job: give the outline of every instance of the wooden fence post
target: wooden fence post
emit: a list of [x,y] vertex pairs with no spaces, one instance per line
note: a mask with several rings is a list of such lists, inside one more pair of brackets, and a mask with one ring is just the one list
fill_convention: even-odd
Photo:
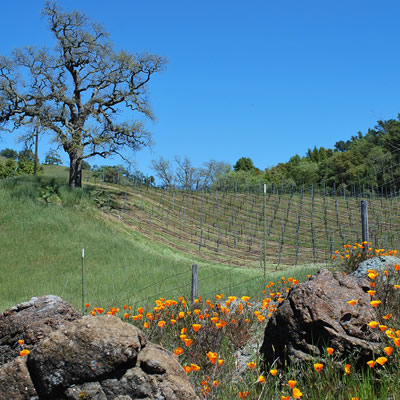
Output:
[[195,300],[198,296],[198,268],[197,264],[193,264],[192,267],[192,285],[191,296],[193,306],[195,304]]

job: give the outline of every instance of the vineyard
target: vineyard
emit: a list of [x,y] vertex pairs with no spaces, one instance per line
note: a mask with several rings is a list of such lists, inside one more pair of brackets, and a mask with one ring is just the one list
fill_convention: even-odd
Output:
[[199,255],[205,259],[238,266],[254,268],[265,265],[288,266],[308,263],[326,263],[331,257],[334,251],[347,243],[361,242],[361,200],[368,200],[369,239],[376,248],[398,248],[400,240],[400,195],[393,192],[377,194],[370,191],[361,195],[336,194],[328,193],[322,188],[303,188],[297,192],[288,189],[280,193],[276,186],[255,192],[221,191],[185,191],[173,189],[159,189],[152,187],[134,184],[126,186],[118,185],[105,186],[103,210],[111,216],[115,217],[153,240],[161,241],[172,247],[190,253]]

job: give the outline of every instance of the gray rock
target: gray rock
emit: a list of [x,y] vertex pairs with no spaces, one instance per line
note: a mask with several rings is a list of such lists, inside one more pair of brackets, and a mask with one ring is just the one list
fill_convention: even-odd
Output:
[[70,304],[62,300],[60,297],[52,295],[38,297],[34,297],[27,302],[19,304],[0,314],[0,365],[10,361],[18,356],[21,348],[18,344],[18,340],[24,340],[25,344],[24,348],[30,350],[51,332],[61,327],[66,327],[73,321],[82,317],[80,313],[73,308]]
[[0,370],[0,399],[24,400],[37,400],[39,398],[31,380],[29,372],[26,365],[26,358],[19,357],[4,365]]
[[369,269],[379,271],[389,270],[393,270],[395,264],[400,265],[400,258],[392,256],[377,256],[379,257],[374,257],[366,260],[360,263],[358,267],[351,275],[358,277],[363,278],[367,277]]
[[[47,338],[36,343],[29,355],[23,358],[19,357],[0,367],[0,400],[132,400],[136,399],[153,400],[198,400],[184,370],[173,355],[161,347],[147,342],[142,332],[132,325],[112,315],[92,316],[84,317],[71,322],[68,312],[66,324],[60,323],[58,329],[49,332]],[[52,297],[42,302],[35,298],[10,310],[12,316],[30,308],[30,317],[36,320],[31,314],[35,314],[35,305],[42,304],[38,309],[38,314],[46,314],[55,308],[51,305],[60,304],[61,299]],[[12,329],[3,321],[3,325],[9,333]]]
[[67,328],[54,331],[29,354],[28,361],[28,367],[31,372],[32,379],[40,396],[49,397],[58,395],[74,384],[82,382],[100,380],[110,376],[116,376],[123,370],[135,365],[138,354],[146,342],[143,333],[132,325],[122,322],[119,318],[108,315],[103,315],[96,317],[88,316],[74,322]]
[[[377,318],[375,311],[370,304],[370,296],[366,292],[369,288],[367,280],[339,273],[332,274],[329,270],[323,269],[308,281],[294,286],[289,292],[287,297],[279,306],[268,322],[266,327],[261,351],[267,364],[271,364],[277,359],[279,364],[292,359],[299,360],[308,360],[314,357],[323,357],[326,347],[333,347],[336,355],[346,357],[357,353],[360,365],[372,358],[374,352],[378,350],[380,343],[380,335],[368,326],[368,322]],[[354,306],[346,303],[351,300],[359,300]]]

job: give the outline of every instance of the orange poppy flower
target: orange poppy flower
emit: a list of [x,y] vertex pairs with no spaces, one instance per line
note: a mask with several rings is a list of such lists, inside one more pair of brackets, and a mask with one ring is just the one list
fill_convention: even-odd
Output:
[[176,324],[177,321],[175,319],[172,319],[170,320],[171,324],[174,324],[172,325]]
[[379,325],[379,329],[383,332],[386,331],[387,327],[386,325]]
[[281,398],[281,400],[290,400],[290,396],[286,396],[282,395]]
[[223,359],[218,359],[218,365],[221,366],[223,365],[224,361]]
[[376,361],[371,360],[367,362],[367,365],[371,367],[372,368],[374,368],[375,364],[376,366]]
[[370,327],[375,328],[379,325],[379,322],[375,321],[370,321],[368,324]]
[[192,370],[197,372],[198,371],[200,370],[200,366],[196,365],[198,364],[191,363],[190,365]]
[[294,388],[297,382],[296,380],[289,380],[288,383],[289,387],[292,389]]
[[24,357],[25,356],[29,354],[30,352],[29,350],[25,349],[21,351],[20,352],[20,356]]
[[394,332],[393,329],[388,329],[385,333],[387,337],[392,338],[390,339],[395,339],[396,337]]
[[383,315],[383,319],[388,320],[392,317],[392,314],[388,314],[384,316]]
[[314,365],[314,369],[318,372],[319,372],[323,369],[324,365],[320,363],[315,363]]
[[192,329],[196,332],[200,330],[202,326],[201,324],[192,324]]
[[161,320],[158,322],[158,326],[161,328],[163,328],[166,324],[167,323],[163,320]]
[[144,310],[144,309],[145,308],[141,307],[137,309],[138,314],[143,314]]
[[277,374],[278,370],[276,369],[272,369],[268,372],[273,376],[275,376]]
[[245,391],[243,392],[239,392],[239,395],[238,396],[243,399],[247,399],[247,398],[250,394],[250,392],[249,391]]
[[189,366],[184,366],[184,369],[187,374],[189,374],[192,370],[193,369]]
[[375,308],[376,307],[380,304],[381,304],[381,301],[377,300],[373,301],[370,302],[371,306]]
[[221,383],[217,380],[213,380],[213,387],[215,387],[215,388],[219,386],[220,384]]
[[383,356],[381,357],[380,357],[376,359],[376,363],[380,364],[382,366],[387,362],[387,358]]
[[188,338],[184,339],[184,342],[187,347],[190,347],[193,341],[193,339],[189,339]]
[[180,347],[178,347],[174,350],[174,354],[178,356],[182,354],[183,352],[184,354],[184,350]]
[[329,347],[326,349],[329,355],[332,355],[334,351],[334,348]]
[[368,277],[372,280],[374,280],[378,275],[378,273],[372,272],[371,271],[368,275]]
[[145,329],[149,328],[150,325],[149,322],[145,322],[144,324],[144,328],[147,328]]
[[24,340],[20,339],[19,341],[18,339],[18,344],[22,346],[23,344],[24,346]]
[[353,306],[359,301],[358,298],[357,300],[353,300],[347,301],[347,303]]
[[250,297],[248,296],[242,296],[241,298],[244,302],[248,302],[250,299]]
[[247,363],[248,367],[252,370],[255,369],[256,365],[256,363],[254,362],[249,362]]
[[368,290],[367,293],[371,296],[375,295],[376,291],[377,290]]
[[350,374],[351,366],[350,364],[346,364],[344,368],[345,372],[347,375]]
[[397,346],[395,347],[400,347],[400,338],[394,338],[393,340],[395,345]]
[[260,375],[257,380],[257,382],[261,383],[265,383],[266,380],[264,376],[262,375]]
[[258,321],[261,322],[266,318],[261,314],[257,316]]
[[209,351],[207,354],[207,356],[209,360],[212,363],[210,364],[214,364],[217,361],[218,357],[218,353]]
[[384,352],[389,356],[391,355],[393,351],[393,347],[388,346],[384,348]]
[[293,387],[292,396],[292,397],[296,399],[296,398],[300,398],[302,397],[302,393],[299,389],[295,387],[294,389]]

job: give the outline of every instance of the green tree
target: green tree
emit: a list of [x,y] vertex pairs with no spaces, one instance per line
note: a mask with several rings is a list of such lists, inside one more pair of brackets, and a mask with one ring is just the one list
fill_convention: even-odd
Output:
[[55,150],[51,150],[46,153],[45,161],[44,164],[49,165],[61,165],[62,163],[62,161],[59,154]]
[[246,157],[241,157],[235,164],[233,168],[235,169],[233,170],[237,172],[240,171],[254,171],[255,169],[253,162],[250,158]]
[[116,118],[120,111],[127,110],[130,114],[153,119],[154,117],[146,96],[147,85],[153,74],[163,69],[166,63],[163,58],[152,54],[133,55],[125,51],[115,52],[107,34],[100,25],[92,21],[79,11],[62,12],[54,2],[47,1],[42,12],[48,18],[50,30],[57,42],[53,51],[31,47],[15,50],[10,58],[0,56],[0,129],[12,131],[24,125],[31,125],[34,120],[47,132],[52,132],[55,140],[68,153],[70,162],[69,184],[73,187],[80,187],[82,183],[82,160],[98,155],[105,158],[114,153],[123,157],[122,151],[128,149],[135,151],[150,143],[151,135],[139,120],[121,121]]
[[0,163],[0,179],[6,178],[12,176],[16,174],[17,167],[17,163],[15,159],[11,158],[10,158],[4,163],[6,164]]
[[18,154],[16,150],[9,148],[7,148],[0,151],[0,156],[4,157],[5,158],[10,159],[10,158],[15,160],[18,158]]
[[18,160],[20,160],[24,159],[33,162],[35,158],[35,155],[31,149],[27,148],[26,148],[22,150],[18,153]]

